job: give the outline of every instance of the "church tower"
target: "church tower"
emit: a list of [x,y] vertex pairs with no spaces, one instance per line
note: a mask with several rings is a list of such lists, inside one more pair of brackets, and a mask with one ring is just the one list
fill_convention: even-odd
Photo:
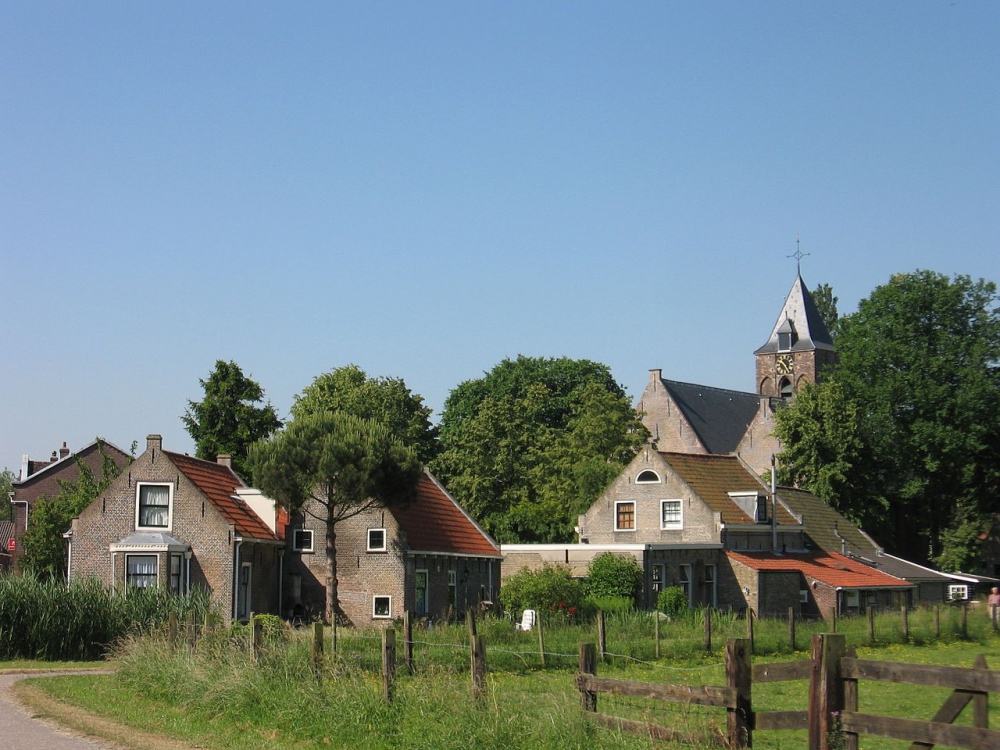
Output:
[[755,351],[757,394],[772,398],[789,398],[806,382],[817,382],[822,376],[823,369],[837,361],[832,339],[800,274],[797,275],[767,342]]

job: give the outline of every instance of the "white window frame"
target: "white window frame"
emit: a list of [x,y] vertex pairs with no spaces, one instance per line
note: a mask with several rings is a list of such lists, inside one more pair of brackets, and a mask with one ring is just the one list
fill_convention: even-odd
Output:
[[[293,551],[302,552],[314,552],[315,535],[313,529],[295,528],[293,531],[292,543]],[[303,543],[303,539],[299,539],[301,534],[304,538],[308,534],[308,544]]]
[[[637,503],[633,500],[627,500],[625,501],[616,501],[614,509],[614,531],[619,532],[635,532],[637,525]],[[632,528],[623,528],[619,526],[619,521],[620,517],[619,508],[624,505],[632,505]]]
[[[659,483],[662,481],[658,473],[651,469],[645,469],[636,476],[635,483],[638,484],[646,484]],[[653,479],[643,479],[642,477],[648,474],[652,474],[655,478]]]
[[[392,619],[392,595],[373,595],[372,602],[372,619]],[[385,600],[388,606],[386,614],[378,614],[378,604],[380,600]]]
[[[172,530],[174,486],[173,483],[163,482],[136,482],[135,509],[134,521],[136,530],[161,531],[168,532]],[[145,526],[140,524],[140,505],[143,487],[166,487],[168,491],[167,518],[167,524],[164,526]]]
[[[126,592],[133,589],[154,588],[159,587],[159,555],[155,553],[125,553],[125,588]],[[145,558],[152,558],[154,561],[155,571],[152,584],[148,586],[139,586],[131,585],[129,581],[129,559],[138,557]]]
[[968,584],[949,584],[948,589],[948,601],[964,601],[969,599],[969,589]]
[[[660,501],[660,526],[661,530],[675,529],[679,529],[683,528],[683,499],[664,499]],[[665,511],[668,503],[671,504],[677,503],[678,514],[679,521],[666,521],[666,515]]]
[[[386,530],[385,528],[368,528],[366,536],[367,552],[386,552],[388,549],[388,542]],[[373,546],[372,541],[372,536],[373,532],[381,532],[382,538],[382,542],[381,546]]]

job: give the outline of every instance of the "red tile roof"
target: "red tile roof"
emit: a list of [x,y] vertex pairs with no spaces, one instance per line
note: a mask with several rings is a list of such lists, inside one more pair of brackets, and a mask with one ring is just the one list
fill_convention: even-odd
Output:
[[237,534],[245,538],[268,540],[277,540],[276,536],[260,517],[242,500],[235,496],[235,490],[246,486],[230,468],[220,464],[191,457],[186,455],[163,451],[177,467],[212,503],[216,508],[235,528]]
[[408,548],[412,551],[457,554],[500,558],[501,554],[498,546],[472,519],[429,473],[425,472],[418,481],[416,501],[406,506],[391,507],[391,511],[406,534]]
[[798,571],[809,577],[835,588],[876,588],[909,587],[910,583],[874,569],[860,562],[834,552],[816,551],[805,553],[789,553],[778,555],[768,552],[729,552],[725,553],[733,560],[758,571]]
[[[745,513],[729,496],[729,492],[768,492],[766,486],[734,455],[690,454],[660,452],[661,456],[712,510],[721,514],[723,524],[754,524],[755,520]],[[778,525],[799,525],[798,520],[779,503],[777,517]]]

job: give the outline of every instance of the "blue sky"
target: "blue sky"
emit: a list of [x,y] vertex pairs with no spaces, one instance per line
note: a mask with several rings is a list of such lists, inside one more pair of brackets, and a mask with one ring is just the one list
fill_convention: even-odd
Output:
[[124,448],[156,431],[171,450],[194,450],[179,418],[218,359],[234,360],[262,385],[281,414],[315,375],[354,362],[371,374],[401,377],[437,411],[452,388],[515,355],[584,357],[605,363],[635,398],[654,367],[674,379],[752,391],[754,349],[766,340],[794,276],[796,237],[801,238],[803,276],[810,287],[831,283],[845,314],[893,273],[921,268],[999,281],[1000,193],[1000,5],[992,2],[767,2],[89,3],[0,1],[0,465],[17,470],[23,452],[42,459],[65,440],[75,450],[100,435]]

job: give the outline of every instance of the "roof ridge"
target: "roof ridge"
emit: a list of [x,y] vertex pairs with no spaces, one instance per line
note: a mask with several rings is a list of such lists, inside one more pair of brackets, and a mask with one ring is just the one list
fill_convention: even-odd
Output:
[[737,394],[743,396],[751,396],[755,398],[762,398],[761,394],[748,391],[744,391],[733,389],[675,380],[668,379],[660,377],[660,381],[664,383],[703,389],[723,393],[728,393]]

